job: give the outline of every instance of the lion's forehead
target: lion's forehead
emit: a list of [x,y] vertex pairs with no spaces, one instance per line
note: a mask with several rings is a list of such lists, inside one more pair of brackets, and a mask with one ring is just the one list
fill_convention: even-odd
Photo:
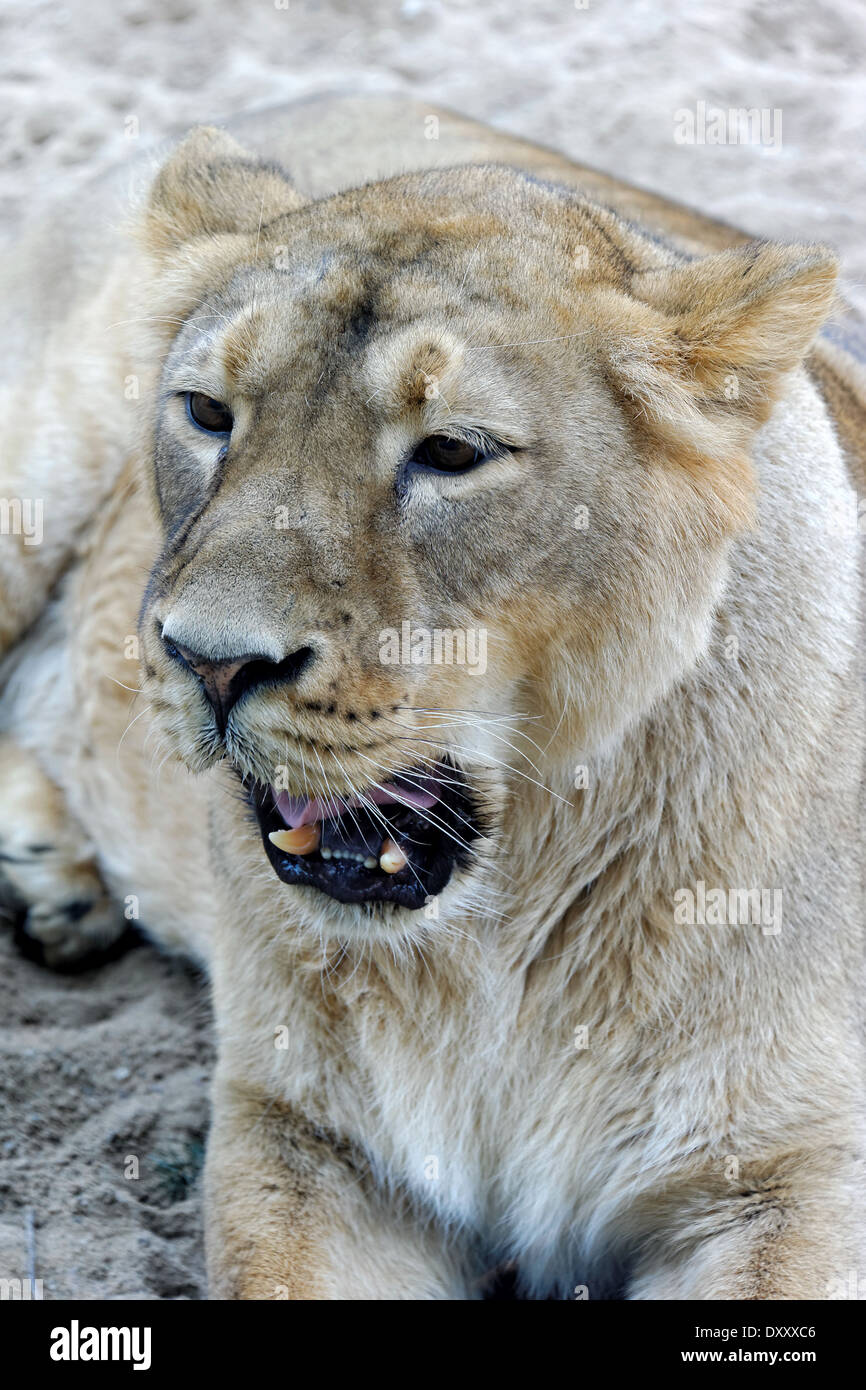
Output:
[[448,276],[404,255],[390,259],[356,256],[344,247],[327,246],[299,258],[299,262],[243,269],[225,295],[209,301],[185,343],[186,362],[202,370],[216,363],[229,390],[254,397],[296,395],[321,404],[326,396],[345,399],[345,388],[383,413],[420,408],[459,373],[465,386],[482,385],[492,404],[509,393],[497,390],[506,356],[511,376],[517,369],[516,349],[558,331],[565,335],[574,329],[573,315],[535,295],[532,282],[523,289],[516,276],[493,283],[469,277],[473,265],[455,266]]

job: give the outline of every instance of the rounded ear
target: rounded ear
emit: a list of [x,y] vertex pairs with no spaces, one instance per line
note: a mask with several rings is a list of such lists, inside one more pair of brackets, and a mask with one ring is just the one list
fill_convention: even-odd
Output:
[[155,176],[146,207],[143,230],[144,242],[156,255],[164,255],[195,238],[253,232],[271,219],[302,206],[305,200],[297,193],[286,174],[277,165],[256,159],[228,134],[214,127],[196,127],[176,148]]
[[730,372],[738,376],[740,405],[760,416],[780,376],[799,365],[833,304],[838,266],[834,254],[824,246],[753,242],[682,266],[657,271],[641,285],[641,297],[666,314],[682,346],[684,367],[693,374],[709,398],[718,395]]
[[629,296],[608,296],[604,318],[605,350],[612,378],[638,426],[666,456],[685,466],[699,484],[712,490],[734,516],[748,517],[755,484],[748,455],[754,433],[767,418],[787,373],[799,366],[835,301],[838,266],[833,253],[825,247],[753,242],[691,262],[660,267],[642,275]]

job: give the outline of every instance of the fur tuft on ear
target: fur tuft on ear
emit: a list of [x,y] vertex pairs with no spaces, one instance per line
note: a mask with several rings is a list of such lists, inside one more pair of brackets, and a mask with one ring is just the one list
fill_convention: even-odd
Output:
[[685,344],[685,362],[709,397],[731,398],[725,391],[726,378],[733,372],[739,380],[741,406],[762,419],[779,377],[799,365],[833,303],[838,266],[834,256],[824,247],[752,243],[735,250],[721,253],[672,272],[657,273],[656,306],[675,321],[677,337]]
[[256,159],[228,134],[213,127],[197,127],[176,148],[156,175],[146,208],[143,237],[150,251],[163,256],[190,240],[224,234],[255,233],[259,225],[305,203],[279,167]]
[[686,466],[702,485],[710,484],[732,513],[746,515],[754,487],[747,453],[755,431],[766,420],[787,373],[799,366],[834,302],[837,263],[831,252],[822,246],[793,246],[754,242],[689,263],[660,267],[641,277],[626,304],[618,294],[616,317],[611,302],[606,307],[605,350],[614,382],[641,429],[663,447],[665,455]]

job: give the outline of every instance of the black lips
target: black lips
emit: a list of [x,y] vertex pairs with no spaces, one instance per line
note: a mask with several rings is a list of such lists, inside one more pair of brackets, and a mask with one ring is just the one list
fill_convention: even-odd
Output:
[[286,884],[312,887],[343,903],[386,903],[417,910],[444,889],[456,868],[464,867],[471,859],[470,844],[484,833],[464,776],[450,764],[439,769],[443,782],[441,800],[427,812],[397,805],[379,806],[377,816],[362,807],[322,822],[321,848],[339,849],[377,858],[383,838],[388,834],[408,855],[408,862],[397,874],[387,874],[377,866],[373,870],[350,858],[323,858],[318,850],[303,857],[277,849],[268,838],[270,832],[287,828],[276,809],[271,789],[256,783],[246,788],[258,824],[267,856],[278,877]]

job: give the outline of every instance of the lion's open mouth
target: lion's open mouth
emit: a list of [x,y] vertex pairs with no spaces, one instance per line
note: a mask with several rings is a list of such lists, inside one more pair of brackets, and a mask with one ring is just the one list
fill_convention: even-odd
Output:
[[283,883],[312,886],[342,903],[384,902],[418,910],[444,889],[455,867],[468,862],[471,842],[483,834],[466,778],[452,763],[439,763],[435,773],[414,769],[349,798],[296,798],[258,782],[247,788],[268,858]]

